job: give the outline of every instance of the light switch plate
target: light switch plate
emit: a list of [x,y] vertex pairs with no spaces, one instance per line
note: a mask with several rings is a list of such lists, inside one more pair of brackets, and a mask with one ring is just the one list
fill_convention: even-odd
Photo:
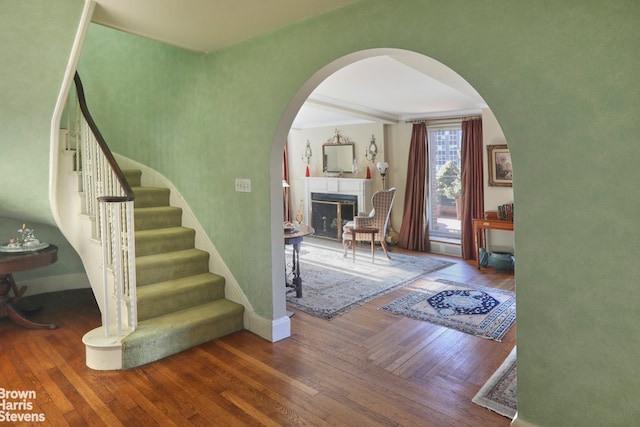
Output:
[[246,179],[236,178],[235,183],[235,188],[237,192],[251,192],[251,181],[250,179]]

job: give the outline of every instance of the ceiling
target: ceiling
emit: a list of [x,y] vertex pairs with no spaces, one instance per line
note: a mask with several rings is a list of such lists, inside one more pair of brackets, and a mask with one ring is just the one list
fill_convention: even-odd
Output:
[[292,127],[302,129],[306,128],[379,122],[389,123],[433,117],[479,114],[486,104],[477,92],[459,75],[439,62],[425,56],[405,51],[393,50],[386,54],[365,59],[353,63],[339,70],[328,77],[315,89],[297,115]]
[[[487,105],[474,89],[461,77],[444,65],[430,58],[410,52],[394,50],[382,55],[364,59],[346,66],[326,78],[314,91],[299,112],[292,127],[298,129],[379,122],[392,123],[419,118],[465,114],[476,114]],[[137,0],[96,0],[93,22],[178,47],[198,52],[211,52],[293,23],[348,5],[355,0]]]
[[143,36],[175,46],[200,52],[210,52],[251,38],[276,29],[353,3],[358,0],[172,0],[97,0],[92,22]]

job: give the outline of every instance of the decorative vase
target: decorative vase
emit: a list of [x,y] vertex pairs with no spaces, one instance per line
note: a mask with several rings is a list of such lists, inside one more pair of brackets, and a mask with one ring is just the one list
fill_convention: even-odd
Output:
[[366,179],[371,179],[371,172],[369,166],[367,166],[366,171]]
[[304,216],[302,212],[303,212],[304,208],[304,204],[303,200],[300,200],[300,205],[295,218],[298,224],[298,225],[302,224],[304,220]]
[[308,165],[306,167],[305,175],[306,177],[310,177],[310,169]]

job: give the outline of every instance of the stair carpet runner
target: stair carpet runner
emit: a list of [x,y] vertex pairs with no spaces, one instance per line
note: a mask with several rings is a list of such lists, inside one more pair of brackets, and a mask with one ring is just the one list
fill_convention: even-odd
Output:
[[138,325],[136,331],[122,339],[123,369],[128,369],[155,361],[206,342],[243,329],[244,306],[225,299],[225,278],[209,271],[209,253],[195,248],[195,230],[182,226],[182,210],[169,204],[169,188],[141,187],[141,170],[125,170],[124,173],[135,195],[134,210]]

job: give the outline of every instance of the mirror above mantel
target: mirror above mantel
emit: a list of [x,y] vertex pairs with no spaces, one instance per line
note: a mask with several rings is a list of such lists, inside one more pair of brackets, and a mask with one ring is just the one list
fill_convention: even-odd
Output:
[[322,145],[323,155],[323,168],[324,172],[329,174],[352,173],[353,162],[355,155],[354,143],[343,143],[341,144],[329,143]]
[[322,147],[323,151],[323,170],[325,175],[340,176],[344,173],[352,173],[355,156],[355,144],[347,137],[341,135],[339,130],[335,129],[335,135],[328,140]]

